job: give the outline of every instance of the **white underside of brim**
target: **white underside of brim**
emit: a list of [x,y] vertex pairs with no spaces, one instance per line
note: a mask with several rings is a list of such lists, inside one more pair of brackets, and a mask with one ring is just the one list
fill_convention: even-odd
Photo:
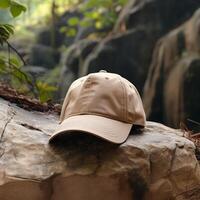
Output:
[[78,116],[73,116],[66,119],[60,124],[54,134],[50,137],[49,141],[51,141],[57,136],[60,134],[66,134],[70,133],[71,134],[75,131],[79,131],[85,133],[91,134],[117,144],[123,143],[127,138],[131,129],[132,125],[132,124],[122,122],[104,117],[100,116],[92,115],[76,115]]

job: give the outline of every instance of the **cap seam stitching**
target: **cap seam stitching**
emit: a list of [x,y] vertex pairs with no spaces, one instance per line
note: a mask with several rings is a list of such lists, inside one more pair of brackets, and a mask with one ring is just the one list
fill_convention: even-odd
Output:
[[146,122],[146,116],[145,112],[143,108],[143,102],[141,97],[136,87],[132,84],[133,87],[136,93],[141,105],[142,105],[142,108],[144,113],[145,119],[145,124]]
[[[72,83],[70,87],[69,87],[64,99],[63,104],[64,105],[65,101],[67,97],[68,96],[72,94],[70,94],[73,89],[75,89],[75,87],[73,87],[75,85],[75,81],[74,83]],[[62,115],[60,115],[60,124],[63,120],[62,121],[61,116],[64,120],[65,118],[65,114],[67,109],[67,105],[65,105],[66,106],[62,109],[64,109],[62,113],[62,110],[61,112]],[[78,87],[81,83],[80,81],[79,83],[77,79],[76,81],[77,86],[76,87]],[[85,77],[80,78],[82,79]]]
[[119,77],[120,83],[122,87],[123,93],[123,113],[126,120],[128,121],[127,116],[126,110],[125,107],[127,108],[127,104],[126,100],[125,89],[124,85],[123,85],[121,77]]

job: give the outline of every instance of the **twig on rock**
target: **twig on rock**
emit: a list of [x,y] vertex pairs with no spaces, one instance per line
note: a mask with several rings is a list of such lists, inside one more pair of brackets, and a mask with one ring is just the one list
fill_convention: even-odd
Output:
[[18,106],[30,111],[33,110],[43,112],[55,112],[59,114],[61,110],[61,105],[59,104],[45,103],[41,103],[39,100],[25,96],[24,94],[18,92],[14,89],[4,84],[1,84],[0,82],[0,97],[1,97],[7,100],[12,103],[16,103]]

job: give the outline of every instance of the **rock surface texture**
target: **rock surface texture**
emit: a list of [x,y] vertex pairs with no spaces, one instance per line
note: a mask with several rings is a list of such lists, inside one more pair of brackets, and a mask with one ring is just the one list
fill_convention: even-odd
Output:
[[52,114],[42,113],[34,111],[27,111],[0,98],[0,196],[0,200],[95,200],[138,200],[142,199],[147,200],[168,200],[172,199],[183,200],[195,200],[200,199],[200,167],[194,153],[195,147],[193,143],[182,136],[184,134],[179,131],[172,129],[157,123],[148,122],[144,131],[140,134],[132,133],[124,144],[104,152],[94,153],[93,149],[89,148],[87,152],[79,151],[77,146],[69,153],[64,147],[61,152],[48,145],[48,140],[51,134],[57,126],[58,122],[58,117]]
[[172,127],[178,127],[181,122],[187,123],[187,119],[194,119],[198,122],[200,120],[199,111],[200,107],[199,103],[200,97],[199,93],[200,85],[199,75],[200,75],[200,25],[200,9],[198,9],[190,19],[186,22],[166,35],[157,42],[149,72],[144,89],[143,101],[147,117],[151,120],[156,121],[158,120],[163,122]]

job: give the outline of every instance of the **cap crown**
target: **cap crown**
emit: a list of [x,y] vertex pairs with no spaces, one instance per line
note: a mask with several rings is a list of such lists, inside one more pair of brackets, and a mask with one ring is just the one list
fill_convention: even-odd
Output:
[[77,80],[73,82],[68,91],[63,104],[60,118],[61,122],[66,119],[72,116],[81,115],[94,115],[101,116],[112,119],[131,124],[145,126],[146,119],[145,114],[140,96],[137,90],[134,85],[127,80],[123,78],[119,75],[112,73],[100,72],[98,73],[92,73]]

